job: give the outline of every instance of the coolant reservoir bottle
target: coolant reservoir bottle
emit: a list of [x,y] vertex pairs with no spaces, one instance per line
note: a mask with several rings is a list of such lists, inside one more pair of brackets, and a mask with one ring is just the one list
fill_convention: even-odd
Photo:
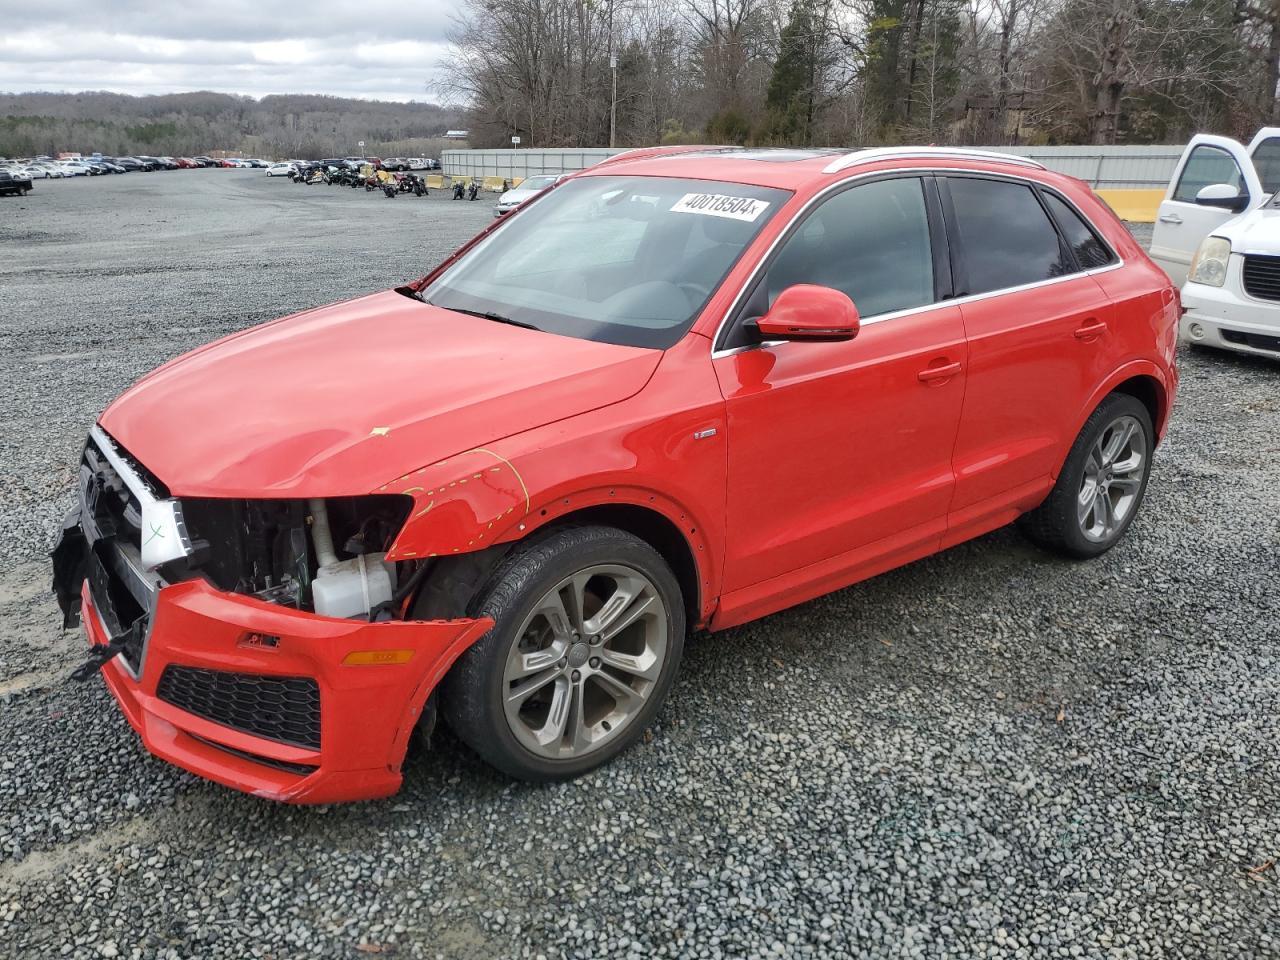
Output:
[[320,615],[338,618],[365,617],[375,607],[392,599],[395,587],[395,565],[385,560],[386,553],[371,553],[321,567],[311,585],[314,610]]

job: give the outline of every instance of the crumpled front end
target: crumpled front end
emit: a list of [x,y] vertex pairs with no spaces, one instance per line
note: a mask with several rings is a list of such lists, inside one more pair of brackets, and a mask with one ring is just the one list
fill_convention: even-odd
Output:
[[[299,606],[297,596],[308,584],[280,583],[257,597],[218,586],[213,577],[197,573],[171,580],[202,550],[176,509],[178,525],[168,530],[154,520],[167,512],[147,509],[148,497],[161,504],[167,500],[138,466],[112,447],[112,463],[99,455],[106,449],[91,438],[81,470],[80,504],[68,517],[53,555],[54,586],[68,626],[80,619],[94,655],[82,670],[89,677],[100,669],[105,681],[150,752],[196,774],[248,793],[290,802],[319,803],[375,798],[395,793],[401,782],[401,765],[411,733],[430,705],[429,696],[457,657],[493,625],[486,619],[423,621],[397,619],[387,610],[361,617],[322,616]],[[156,540],[180,543],[172,559],[157,563]]]

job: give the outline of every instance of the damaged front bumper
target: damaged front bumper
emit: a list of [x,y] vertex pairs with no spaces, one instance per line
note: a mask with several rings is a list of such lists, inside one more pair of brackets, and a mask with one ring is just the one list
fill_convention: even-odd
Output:
[[219,590],[200,578],[168,584],[146,571],[119,545],[85,536],[77,511],[72,511],[54,553],[55,589],[69,625],[80,619],[91,646],[104,652],[101,674],[149,752],[198,775],[255,795],[295,803],[324,803],[385,797],[398,790],[407,743],[435,687],[458,656],[493,625],[491,619],[374,622],[329,618]]

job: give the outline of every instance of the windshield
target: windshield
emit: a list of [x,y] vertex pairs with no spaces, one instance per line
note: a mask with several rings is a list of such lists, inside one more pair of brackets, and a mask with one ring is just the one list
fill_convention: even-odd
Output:
[[790,195],[787,191],[733,183],[652,177],[593,176],[565,181],[517,213],[419,294],[426,302],[449,309],[483,315],[558,334],[616,344],[666,349],[678,342],[749,243]]
[[517,189],[524,191],[537,190],[541,190],[552,185],[555,181],[555,176],[538,176],[528,178],[521,183]]

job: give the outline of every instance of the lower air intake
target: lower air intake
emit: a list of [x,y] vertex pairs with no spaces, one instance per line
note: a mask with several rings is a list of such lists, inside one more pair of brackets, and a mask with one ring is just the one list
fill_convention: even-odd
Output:
[[317,682],[312,678],[264,676],[171,665],[164,670],[157,691],[158,698],[194,715],[251,735],[306,749],[318,750],[320,746],[320,698]]

